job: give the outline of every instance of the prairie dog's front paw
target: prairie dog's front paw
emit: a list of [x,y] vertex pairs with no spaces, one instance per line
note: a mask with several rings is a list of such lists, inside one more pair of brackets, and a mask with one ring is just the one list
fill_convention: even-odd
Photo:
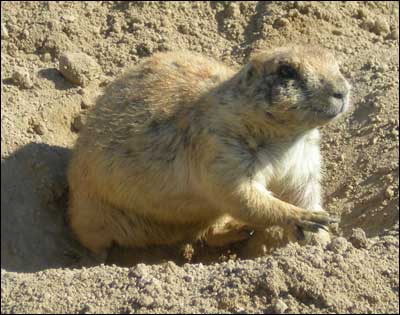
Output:
[[291,241],[295,241],[306,242],[310,237],[311,233],[320,233],[325,232],[324,236],[325,240],[329,234],[328,225],[339,221],[338,218],[332,217],[325,211],[313,211],[303,210],[292,220],[290,220],[289,228],[290,232],[289,239]]

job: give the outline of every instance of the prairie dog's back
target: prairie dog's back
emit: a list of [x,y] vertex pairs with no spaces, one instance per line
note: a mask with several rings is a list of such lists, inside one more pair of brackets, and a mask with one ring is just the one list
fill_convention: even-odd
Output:
[[107,136],[106,139],[112,139],[111,131],[117,137],[127,137],[127,132],[133,128],[137,131],[141,130],[148,121],[179,120],[181,115],[183,120],[189,109],[198,105],[199,99],[217,85],[233,76],[235,72],[223,64],[194,52],[181,51],[156,54],[139,64],[130,68],[121,76],[107,87],[103,95],[98,101],[93,111],[89,114],[87,128],[82,132],[90,132],[96,135],[103,130]]

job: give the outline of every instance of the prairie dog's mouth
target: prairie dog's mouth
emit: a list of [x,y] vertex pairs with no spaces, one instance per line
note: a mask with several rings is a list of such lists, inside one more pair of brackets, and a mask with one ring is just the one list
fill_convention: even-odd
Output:
[[311,110],[312,112],[317,113],[320,118],[327,119],[333,119],[346,111],[349,105],[348,98],[346,97],[347,98],[339,99],[333,98],[329,99],[328,103],[329,104],[316,107],[312,107]]

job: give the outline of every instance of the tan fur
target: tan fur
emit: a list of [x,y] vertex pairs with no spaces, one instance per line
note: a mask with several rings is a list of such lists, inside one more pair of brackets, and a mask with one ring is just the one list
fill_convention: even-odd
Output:
[[[344,112],[348,102],[349,85],[340,73],[333,57],[324,50],[304,47],[290,47],[259,54],[240,70],[235,71],[218,62],[197,54],[183,51],[157,54],[129,69],[108,87],[91,112],[74,149],[68,172],[70,191],[69,220],[72,230],[83,245],[96,253],[101,253],[115,243],[122,246],[139,247],[197,239],[206,234],[223,218],[231,217],[255,230],[277,225],[296,235],[301,230],[317,230],[330,222],[328,215],[322,211],[319,181],[320,177],[319,135],[317,128],[340,114],[340,103]],[[295,79],[283,79],[277,72],[281,64],[288,64],[298,72]],[[332,97],[332,93],[342,93],[344,97],[341,101]]]

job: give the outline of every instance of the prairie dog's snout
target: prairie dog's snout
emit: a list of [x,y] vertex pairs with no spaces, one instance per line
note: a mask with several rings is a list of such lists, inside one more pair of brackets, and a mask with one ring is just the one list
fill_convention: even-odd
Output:
[[326,114],[328,118],[334,118],[339,115],[343,113],[348,110],[350,99],[350,89],[351,87],[347,80],[341,75],[337,79],[333,81],[333,83],[329,85],[326,93],[328,97],[328,102],[327,102],[325,110],[323,110],[325,104],[321,104],[322,109]]

